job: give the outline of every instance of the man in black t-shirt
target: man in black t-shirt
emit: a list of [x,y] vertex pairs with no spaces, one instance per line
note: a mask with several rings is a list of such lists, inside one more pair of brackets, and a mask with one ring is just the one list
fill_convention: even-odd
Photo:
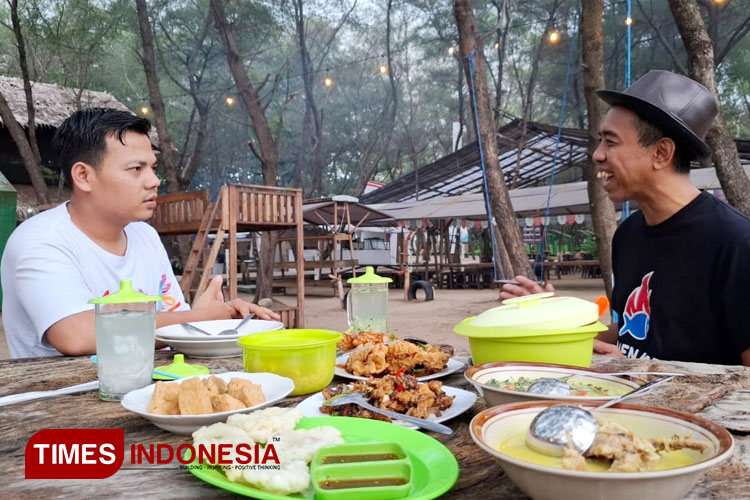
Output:
[[[642,358],[750,365],[750,326],[745,313],[748,302],[747,286],[750,281],[750,219],[709,194],[701,192],[691,184],[688,174],[691,160],[711,154],[704,138],[718,111],[716,100],[710,91],[691,79],[665,71],[651,71],[623,92],[600,90],[598,95],[611,106],[600,126],[601,142],[593,155],[603,187],[612,201],[636,200],[641,208],[620,225],[614,236],[612,257],[615,282],[611,306],[620,319],[595,340],[594,351],[606,354]],[[519,276],[520,286],[504,285],[501,298],[553,290],[549,283],[545,289],[525,277]]]

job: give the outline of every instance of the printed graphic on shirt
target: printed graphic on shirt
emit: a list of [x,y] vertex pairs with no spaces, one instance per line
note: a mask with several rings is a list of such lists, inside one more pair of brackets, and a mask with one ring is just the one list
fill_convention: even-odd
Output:
[[162,299],[162,310],[169,312],[175,311],[181,306],[181,302],[176,299],[172,296],[167,294],[171,289],[172,284],[168,282],[166,274],[162,274],[160,283],[160,287]]
[[650,321],[650,299],[651,291],[649,287],[650,280],[653,274],[653,271],[643,276],[640,286],[636,287],[629,295],[623,314],[624,323],[619,332],[620,337],[628,334],[637,340],[643,340],[647,338]]

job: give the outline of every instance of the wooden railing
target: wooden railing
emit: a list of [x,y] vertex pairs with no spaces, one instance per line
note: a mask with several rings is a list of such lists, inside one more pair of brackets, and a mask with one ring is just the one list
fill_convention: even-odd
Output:
[[237,202],[237,224],[288,225],[295,224],[302,214],[298,212],[299,208],[295,201],[300,191],[287,188],[261,186],[230,185],[230,197]]
[[207,190],[201,190],[176,193],[159,196],[157,200],[157,207],[152,218],[149,222],[161,234],[189,234],[197,232],[204,214],[209,204]]

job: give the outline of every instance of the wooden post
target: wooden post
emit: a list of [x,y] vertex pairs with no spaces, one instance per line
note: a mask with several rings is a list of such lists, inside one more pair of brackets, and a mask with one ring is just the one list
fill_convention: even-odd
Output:
[[228,268],[229,292],[230,300],[236,299],[238,294],[237,287],[237,219],[239,211],[239,204],[237,187],[230,184],[228,193],[229,203],[229,239],[228,243],[229,247],[229,255],[227,264]]
[[295,320],[295,324],[297,328],[303,328],[305,321],[304,272],[304,239],[303,226],[302,203],[302,194],[300,190],[294,191],[294,212],[296,227],[296,247],[297,251],[296,260],[297,282],[297,312]]

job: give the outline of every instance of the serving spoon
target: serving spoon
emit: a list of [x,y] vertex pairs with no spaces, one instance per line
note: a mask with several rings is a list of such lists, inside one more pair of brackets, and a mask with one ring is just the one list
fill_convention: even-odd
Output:
[[424,429],[431,431],[449,435],[453,432],[451,428],[442,424],[424,419],[411,416],[389,410],[384,409],[371,405],[362,394],[353,392],[348,393],[343,393],[332,397],[324,402],[322,406],[340,406],[350,404],[354,404],[371,411],[377,413],[408,423],[410,423]]
[[[578,376],[584,377],[588,375],[581,373],[568,375],[561,378],[541,378],[530,385],[526,392],[528,393],[549,396],[570,396],[571,388],[567,381],[571,378]],[[594,373],[593,375],[623,376],[630,375],[644,375],[681,376],[685,374],[678,373],[656,372],[604,372],[602,373]]]
[[[591,412],[580,407],[571,405],[554,405],[538,413],[531,423],[526,436],[526,444],[533,450],[549,456],[562,456],[564,448],[570,443],[579,453],[584,454],[592,446],[597,430],[597,422]],[[671,375],[645,384],[624,395],[591,409],[595,411],[606,408],[672,380],[675,376]]]

